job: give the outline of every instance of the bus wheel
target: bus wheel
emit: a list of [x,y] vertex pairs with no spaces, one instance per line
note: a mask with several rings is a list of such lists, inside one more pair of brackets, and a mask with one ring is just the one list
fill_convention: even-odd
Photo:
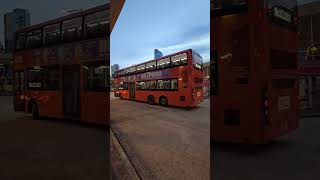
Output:
[[153,105],[155,102],[154,96],[150,95],[149,97],[148,95],[148,101],[147,99],[148,104]]
[[33,103],[32,106],[32,117],[34,120],[38,120],[39,118],[39,112],[37,104]]
[[168,102],[166,97],[160,97],[159,101],[160,105],[165,106],[167,106]]

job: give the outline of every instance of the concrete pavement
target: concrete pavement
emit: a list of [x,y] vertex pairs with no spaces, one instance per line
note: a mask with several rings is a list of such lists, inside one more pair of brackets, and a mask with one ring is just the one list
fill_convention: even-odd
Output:
[[13,97],[11,96],[0,96],[0,123],[9,121],[24,118],[25,116],[25,114],[23,113],[15,113],[13,107]]
[[300,126],[297,131],[280,138],[267,145],[250,145],[228,144],[213,144],[211,148],[212,154],[213,180],[222,180],[254,180],[258,179],[261,180],[280,179],[284,180],[319,179],[320,157],[320,130],[320,118],[305,118],[300,120]]
[[115,136],[111,129],[110,134],[110,147],[111,159],[112,179],[114,180],[118,179],[119,180],[140,180],[140,178],[136,172],[133,165],[132,166],[131,162],[123,150],[120,144]]
[[0,135],[0,180],[7,180],[35,179],[48,180],[68,180],[73,179],[82,180],[105,179],[109,179],[109,134],[106,128],[101,128],[75,123],[70,123],[70,121],[52,120],[33,120],[24,113],[14,113],[12,110],[13,105],[10,97],[0,97]]
[[126,100],[121,100],[117,98],[111,98],[111,127],[114,133],[137,172],[141,179],[210,179],[210,121],[209,116],[210,112],[209,99],[196,108],[189,110],[178,108],[164,107]]

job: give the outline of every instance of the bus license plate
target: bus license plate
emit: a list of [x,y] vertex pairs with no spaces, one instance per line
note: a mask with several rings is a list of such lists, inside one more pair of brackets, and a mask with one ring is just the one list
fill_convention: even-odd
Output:
[[278,106],[279,110],[285,110],[290,108],[290,97],[288,96],[281,96],[280,98],[279,96],[278,102]]
[[198,97],[201,96],[201,92],[197,92],[197,95]]

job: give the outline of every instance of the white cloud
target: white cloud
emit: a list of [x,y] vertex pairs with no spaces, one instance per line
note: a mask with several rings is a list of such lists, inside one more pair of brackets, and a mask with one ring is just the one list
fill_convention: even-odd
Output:
[[192,38],[176,44],[168,46],[160,47],[159,50],[163,52],[165,55],[177,52],[182,50],[191,49],[196,49],[194,50],[201,49],[208,49],[204,51],[202,50],[201,56],[203,57],[204,61],[209,61],[210,59],[210,33],[207,33],[200,36]]
[[193,38],[179,43],[172,45],[159,48],[160,50],[166,54],[168,54],[176,52],[183,50],[190,49],[199,49],[208,48],[209,51],[210,47],[210,33],[208,33],[201,36]]

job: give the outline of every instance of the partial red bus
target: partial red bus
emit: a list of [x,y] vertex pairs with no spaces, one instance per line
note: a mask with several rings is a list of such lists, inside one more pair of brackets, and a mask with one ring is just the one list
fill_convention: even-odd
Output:
[[295,130],[298,126],[297,100],[298,96],[297,70],[298,58],[298,35],[297,31],[298,15],[297,0],[241,0],[237,1],[215,0],[212,2],[211,17],[211,48],[212,60],[211,64],[212,82],[212,92],[211,107],[213,112],[211,122],[211,136],[214,141],[258,143],[266,143],[275,138],[286,134]]
[[16,46],[14,54],[14,62],[13,66],[15,82],[14,107],[15,111],[23,111],[28,113],[32,113],[34,120],[40,117],[66,118],[90,123],[101,124],[107,124],[109,119],[108,114],[108,100],[109,96],[107,96],[109,71],[108,63],[109,59],[109,38],[110,34],[109,19],[110,9],[108,3],[91,9],[86,10],[22,29],[16,32]]
[[160,104],[166,106],[191,107],[196,106],[203,101],[203,81],[202,58],[196,51],[189,49],[140,64],[117,71],[115,75],[115,83],[117,91],[114,92],[123,99],[129,99],[138,101],[147,102],[150,104]]

